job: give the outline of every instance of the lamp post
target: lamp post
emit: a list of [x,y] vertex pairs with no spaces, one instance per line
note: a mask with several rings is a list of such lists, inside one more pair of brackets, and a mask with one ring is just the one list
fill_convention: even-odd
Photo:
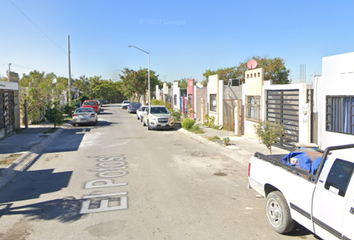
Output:
[[148,54],[148,104],[149,114],[151,109],[150,98],[150,53],[144,50],[132,45],[127,46],[130,47],[132,47],[137,49],[147,54]]

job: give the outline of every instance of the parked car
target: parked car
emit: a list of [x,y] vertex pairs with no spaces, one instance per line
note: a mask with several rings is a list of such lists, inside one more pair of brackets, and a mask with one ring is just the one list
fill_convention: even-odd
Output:
[[82,108],[93,108],[96,113],[99,113],[101,109],[101,107],[98,101],[96,100],[85,100],[82,105]]
[[136,110],[137,120],[141,120],[142,118],[141,117],[147,106],[143,105],[142,105]]
[[129,104],[128,109],[128,113],[136,113],[137,109],[142,105],[138,102],[133,102]]
[[129,107],[130,101],[128,100],[124,100],[122,103],[122,109],[127,109],[128,105]]
[[157,129],[174,129],[174,119],[173,117],[166,107],[162,105],[154,105],[150,106],[150,113],[148,107],[147,107],[143,113],[142,120],[143,126],[148,126],[148,130]]
[[96,125],[98,120],[97,118],[97,114],[93,108],[91,107],[84,107],[80,108],[77,108],[74,113],[72,117],[72,123],[73,127],[75,125],[87,124]]

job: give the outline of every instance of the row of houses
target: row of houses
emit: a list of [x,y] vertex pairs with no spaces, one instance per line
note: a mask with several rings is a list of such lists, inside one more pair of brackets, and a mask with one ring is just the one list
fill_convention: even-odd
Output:
[[[298,83],[282,85],[273,85],[271,79],[264,79],[264,70],[260,68],[252,69],[245,72],[245,83],[241,83],[236,79],[229,80],[228,84],[224,86],[224,80],[215,75],[209,77],[207,87],[196,85],[193,79],[188,80],[188,89],[181,89],[175,81],[170,90],[165,83],[163,89],[156,88],[155,96],[159,100],[168,101],[173,108],[179,109],[184,113],[203,122],[208,118],[213,118],[215,125],[220,126],[227,130],[232,131],[237,135],[242,135],[248,138],[257,139],[254,129],[254,124],[266,120],[281,123],[285,129],[279,144],[284,147],[293,148],[296,143],[308,144],[313,143],[323,149],[332,145],[354,143],[354,52],[332,56],[322,58],[322,76],[315,76],[312,83]],[[0,139],[13,134],[16,129],[20,129],[20,115],[18,77],[7,82],[0,81]]]
[[313,76],[313,83],[296,83],[280,85],[273,85],[271,79],[264,79],[264,71],[261,67],[245,71],[245,83],[241,84],[237,79],[230,79],[228,85],[224,85],[224,80],[215,75],[209,77],[207,87],[202,87],[195,84],[193,79],[189,79],[187,89],[180,89],[176,81],[169,90],[166,83],[161,91],[156,85],[156,98],[160,100],[169,101],[172,108],[180,110],[193,118],[198,119],[204,122],[206,117],[213,117],[215,125],[220,126],[227,130],[232,131],[237,135],[243,135],[248,138],[257,139],[253,126],[260,121],[268,120],[281,123],[284,128],[284,133],[278,144],[286,148],[294,148],[297,143],[304,145],[316,145],[323,149],[329,146],[354,143],[354,52],[332,56],[322,58],[322,76]]

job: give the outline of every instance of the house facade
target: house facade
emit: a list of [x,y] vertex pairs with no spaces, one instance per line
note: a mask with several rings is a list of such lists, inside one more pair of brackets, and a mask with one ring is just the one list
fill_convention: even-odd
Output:
[[322,76],[314,78],[315,91],[315,106],[314,111],[318,116],[318,145],[323,149],[329,146],[344,144],[354,143],[354,52],[350,53],[342,54],[322,58]]

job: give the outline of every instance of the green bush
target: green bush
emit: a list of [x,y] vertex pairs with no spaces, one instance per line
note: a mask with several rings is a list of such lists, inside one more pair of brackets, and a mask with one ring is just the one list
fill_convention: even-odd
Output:
[[199,133],[200,134],[205,132],[201,129],[200,128],[198,125],[194,125],[188,130],[191,132],[195,133]]
[[182,114],[180,110],[172,108],[168,110],[170,111],[170,112],[173,117],[175,122],[180,122]]
[[272,154],[271,147],[272,144],[277,142],[277,140],[282,136],[284,129],[283,131],[283,126],[279,123],[268,121],[264,121],[263,122],[259,122],[259,123],[254,125],[255,132],[262,142],[262,143],[266,145],[270,152],[270,154]]
[[58,125],[62,124],[64,119],[63,114],[64,113],[60,110],[59,101],[57,100],[52,103],[47,103],[47,107],[45,116],[48,120],[49,122],[54,124],[54,128]]
[[186,129],[188,130],[192,128],[192,127],[195,123],[195,121],[189,118],[185,118],[182,122],[181,124],[182,128]]
[[67,103],[64,107],[64,114],[66,114],[70,117],[72,117],[73,112],[74,112],[77,107],[77,103],[73,102],[69,103]]
[[162,105],[166,106],[167,110],[168,108],[169,110],[170,106],[169,102],[165,102],[161,100],[153,99],[152,99],[150,103],[152,105]]

